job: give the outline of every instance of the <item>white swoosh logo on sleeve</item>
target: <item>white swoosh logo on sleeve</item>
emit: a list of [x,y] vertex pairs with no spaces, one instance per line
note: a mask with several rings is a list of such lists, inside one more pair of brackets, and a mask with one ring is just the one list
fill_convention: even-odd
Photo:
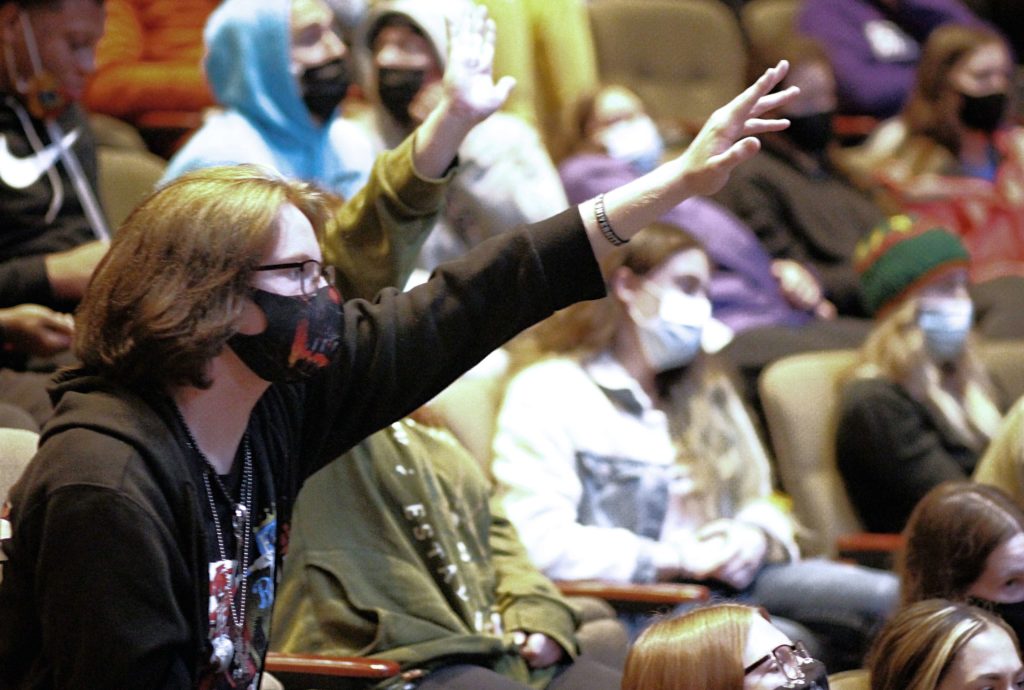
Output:
[[43,174],[54,165],[60,154],[60,146],[69,147],[77,140],[78,130],[76,129],[64,136],[59,146],[53,142],[38,153],[22,158],[16,157],[10,152],[5,135],[0,134],[0,180],[9,187],[16,189],[25,189],[38,181]]

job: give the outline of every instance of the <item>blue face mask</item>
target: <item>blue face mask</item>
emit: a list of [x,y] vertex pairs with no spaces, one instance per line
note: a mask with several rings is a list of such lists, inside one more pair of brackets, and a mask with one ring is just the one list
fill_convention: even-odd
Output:
[[628,162],[637,173],[644,174],[654,169],[659,163],[664,150],[664,143],[655,125],[649,117],[642,115],[619,121],[609,126],[599,134],[600,143],[612,158]]
[[924,336],[925,349],[934,360],[941,363],[954,361],[962,354],[971,329],[973,318],[973,304],[969,298],[955,297],[923,297],[919,299],[917,314],[917,324]]
[[642,352],[653,371],[660,372],[684,366],[692,362],[700,351],[703,329],[711,315],[711,303],[706,297],[690,295],[674,290],[654,290],[645,286],[643,293],[630,307],[630,314],[636,326]]

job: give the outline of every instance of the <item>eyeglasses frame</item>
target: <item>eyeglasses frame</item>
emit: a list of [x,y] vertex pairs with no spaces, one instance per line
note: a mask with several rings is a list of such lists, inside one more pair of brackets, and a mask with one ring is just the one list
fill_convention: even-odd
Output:
[[[336,285],[336,268],[332,265],[324,265],[318,260],[312,258],[301,261],[261,265],[253,269],[254,272],[261,272],[277,270],[298,269],[305,271],[304,267],[309,264],[314,264],[319,267],[319,277],[323,278],[331,288]],[[307,292],[305,288],[304,282],[300,277],[300,286],[303,296],[310,297],[314,296],[319,286],[315,286],[311,292]]]

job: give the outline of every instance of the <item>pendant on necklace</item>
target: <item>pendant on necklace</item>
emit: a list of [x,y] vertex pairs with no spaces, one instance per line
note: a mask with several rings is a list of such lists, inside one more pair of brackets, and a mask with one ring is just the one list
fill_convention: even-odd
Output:
[[249,517],[249,512],[247,507],[242,503],[236,503],[234,506],[232,520],[232,526],[236,536],[236,538],[241,538]]
[[[245,656],[242,648],[236,650],[234,658],[234,668],[232,672],[232,675],[235,681],[239,681],[243,680],[246,674],[245,661]],[[244,649],[244,642],[242,646]]]
[[212,639],[212,650],[210,662],[217,672],[225,672],[229,669],[231,662],[235,656],[235,651],[233,642],[227,634],[221,634]]

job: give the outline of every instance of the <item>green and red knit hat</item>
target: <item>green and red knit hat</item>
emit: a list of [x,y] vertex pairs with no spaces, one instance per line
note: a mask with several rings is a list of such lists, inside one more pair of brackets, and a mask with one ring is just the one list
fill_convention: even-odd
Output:
[[857,244],[855,255],[855,268],[860,276],[862,292],[865,304],[872,313],[881,314],[901,302],[909,293],[957,268],[967,268],[970,257],[969,253],[958,235],[939,224],[906,215],[895,215],[882,222]]

